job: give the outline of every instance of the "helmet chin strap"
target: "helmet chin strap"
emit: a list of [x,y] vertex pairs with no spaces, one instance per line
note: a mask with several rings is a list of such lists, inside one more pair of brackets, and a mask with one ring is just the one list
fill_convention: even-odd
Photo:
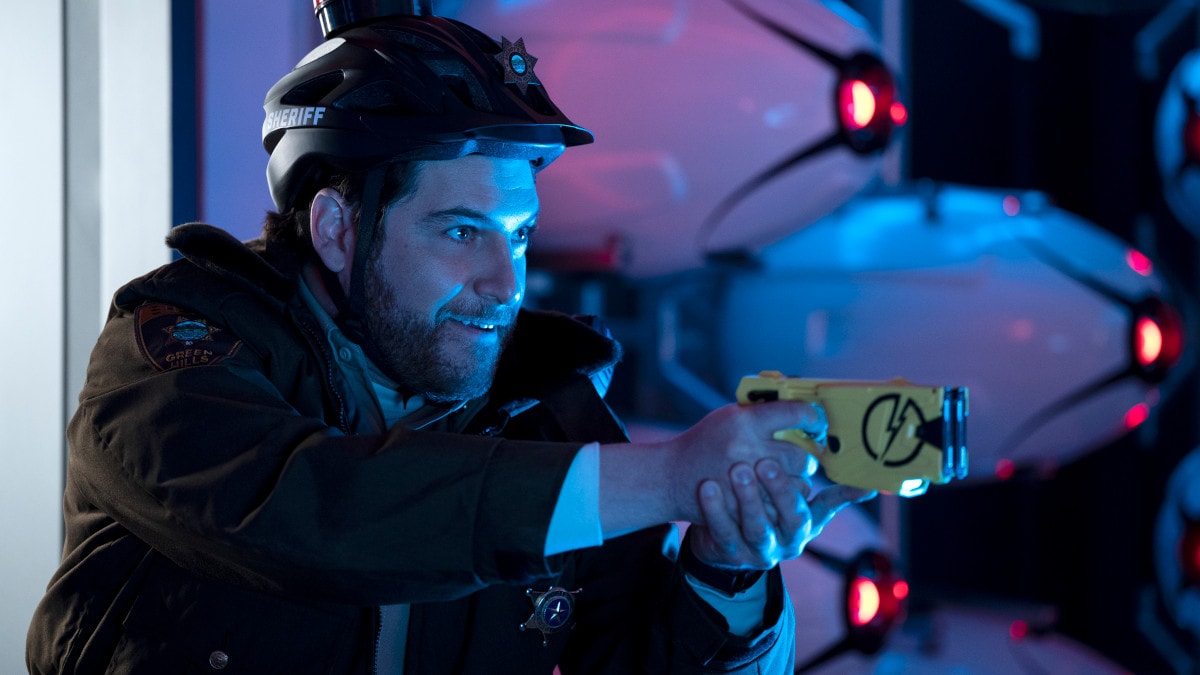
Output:
[[381,226],[380,199],[387,166],[381,165],[370,169],[366,174],[358,220],[354,255],[352,262],[349,293],[344,292],[340,280],[334,272],[324,265],[320,266],[321,274],[338,313],[335,320],[347,338],[360,345],[375,364],[380,364],[379,351],[369,336],[366,321],[367,304],[365,282],[371,249]]

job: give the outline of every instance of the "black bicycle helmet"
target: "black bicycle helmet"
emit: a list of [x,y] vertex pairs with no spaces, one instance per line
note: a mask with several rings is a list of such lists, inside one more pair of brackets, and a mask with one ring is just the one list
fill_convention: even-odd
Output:
[[592,133],[568,120],[550,100],[533,71],[536,59],[525,51],[523,40],[498,42],[464,23],[443,17],[406,15],[364,19],[350,13],[343,23],[330,23],[331,7],[353,7],[356,2],[329,2],[319,8],[327,39],[267,92],[262,140],[270,156],[266,176],[277,209],[285,211],[321,169],[361,171],[395,160],[451,159],[473,153],[529,160],[542,169],[567,147],[592,142]]
[[263,145],[270,155],[267,167],[268,184],[277,209],[282,213],[333,173],[365,172],[365,179],[349,294],[343,295],[337,283],[327,284],[339,309],[338,320],[346,334],[372,354],[374,348],[364,329],[366,261],[383,207],[379,202],[386,165],[398,161],[451,159],[473,154],[530,160],[536,171],[547,166],[567,147],[592,142],[592,133],[566,119],[546,94],[533,69],[537,59],[526,51],[523,40],[497,42],[471,26],[451,19],[427,15],[427,3],[416,0],[316,0],[316,12],[326,39],[268,91],[264,104]]

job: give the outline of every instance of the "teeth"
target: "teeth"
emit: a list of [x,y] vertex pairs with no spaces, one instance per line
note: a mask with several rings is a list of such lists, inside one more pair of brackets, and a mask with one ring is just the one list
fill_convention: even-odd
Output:
[[464,324],[484,330],[490,331],[496,328],[496,324],[487,324],[475,321],[462,319],[460,322],[464,323]]

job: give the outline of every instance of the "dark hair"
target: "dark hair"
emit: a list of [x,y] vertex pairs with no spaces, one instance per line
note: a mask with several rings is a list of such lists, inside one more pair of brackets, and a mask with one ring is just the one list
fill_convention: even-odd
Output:
[[[267,211],[263,228],[263,237],[270,242],[282,244],[299,254],[306,255],[312,250],[310,231],[310,204],[317,191],[324,187],[329,187],[339,192],[350,206],[352,223],[357,226],[359,219],[366,172],[332,174],[326,181],[313,183],[313,188],[294,202],[292,208],[282,213],[275,211]],[[419,161],[389,163],[378,203],[390,206],[410,195],[415,191],[419,170]],[[382,228],[378,228],[377,240],[382,238]],[[386,212],[386,208],[381,208],[379,216]]]

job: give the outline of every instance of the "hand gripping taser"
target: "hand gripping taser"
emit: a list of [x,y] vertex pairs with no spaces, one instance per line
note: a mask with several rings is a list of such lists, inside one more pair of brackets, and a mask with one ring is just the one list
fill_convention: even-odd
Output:
[[824,408],[829,428],[823,440],[797,428],[777,430],[773,436],[801,447],[817,459],[828,478],[836,483],[909,497],[923,494],[931,483],[942,484],[967,476],[966,425],[968,405],[967,388],[918,385],[901,378],[885,381],[866,381],[786,377],[778,371],[763,371],[759,375],[743,377],[736,392],[739,403],[748,404],[777,400],[805,401]]

